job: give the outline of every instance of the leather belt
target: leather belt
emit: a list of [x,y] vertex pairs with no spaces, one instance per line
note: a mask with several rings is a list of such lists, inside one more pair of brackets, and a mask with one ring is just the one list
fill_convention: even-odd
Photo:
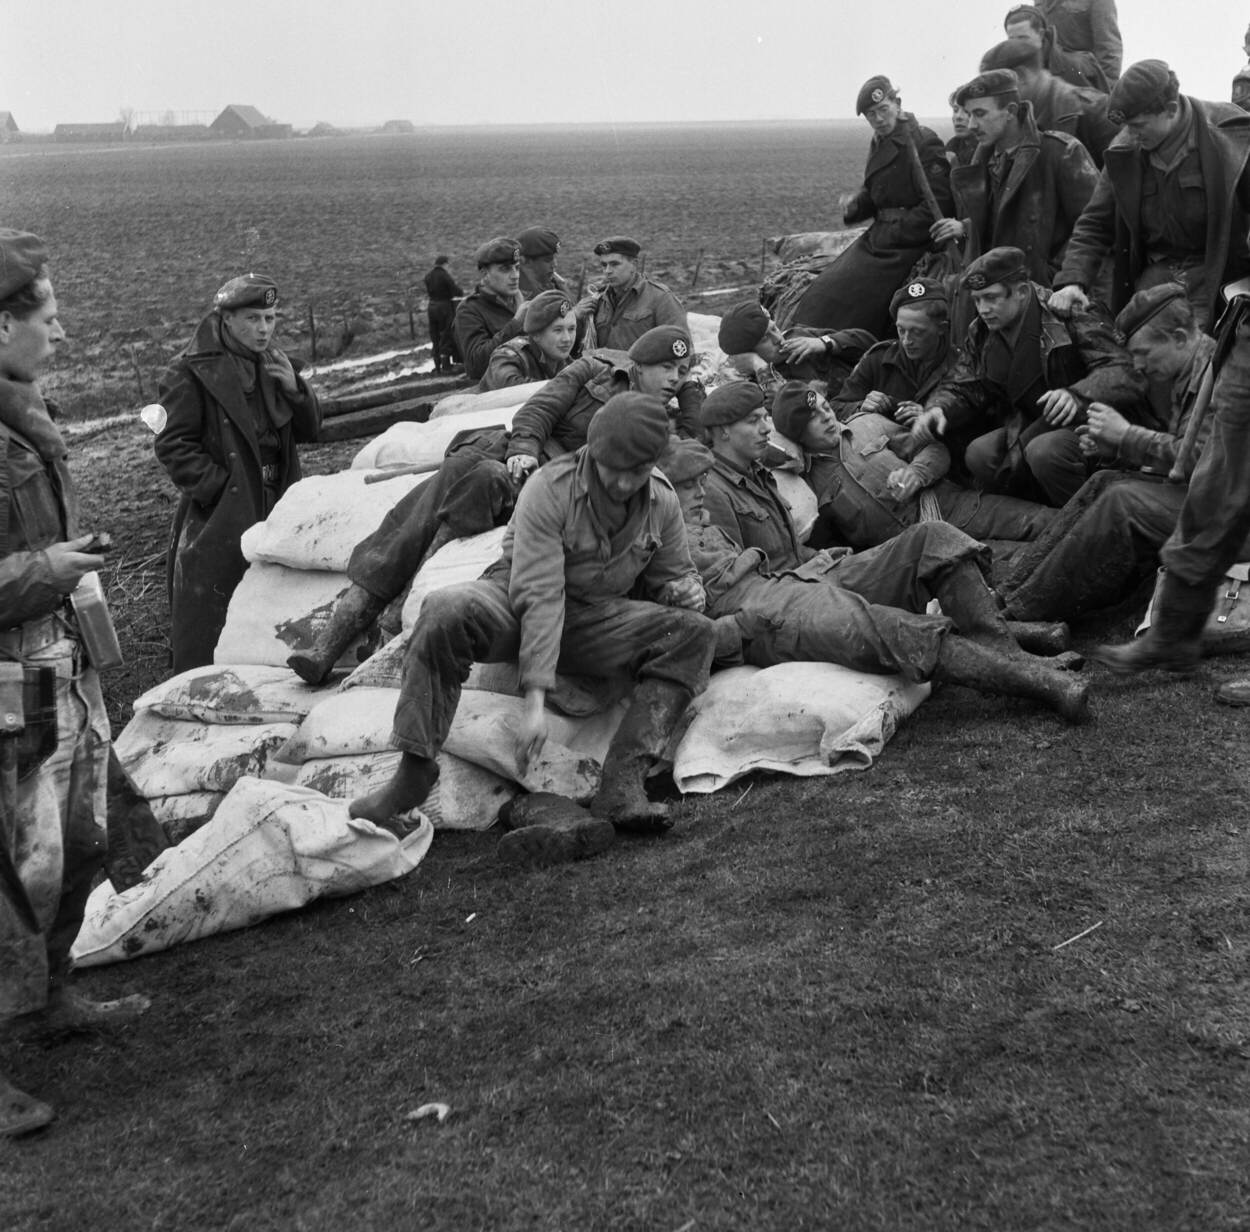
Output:
[[261,474],[263,483],[270,485],[276,485],[280,480],[280,472],[281,468],[280,464],[275,463],[273,464],[263,464],[261,468]]
[[0,653],[6,657],[21,659],[38,652],[67,636],[70,630],[63,616],[52,614],[47,616],[31,620],[18,627],[0,631]]

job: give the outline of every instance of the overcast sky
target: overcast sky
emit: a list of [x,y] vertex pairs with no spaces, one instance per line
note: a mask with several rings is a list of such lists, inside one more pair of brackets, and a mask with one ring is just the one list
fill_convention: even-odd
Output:
[[[305,128],[320,120],[342,125],[368,125],[399,117],[426,124],[821,118],[852,115],[857,87],[870,73],[885,72],[901,88],[906,106],[922,115],[943,115],[949,90],[973,74],[981,52],[998,40],[1008,0],[788,0],[784,3],[736,0],[262,0],[254,4],[167,0],[0,0],[0,32],[6,51],[0,82],[0,110],[10,110],[23,130],[48,130],[58,122],[115,120],[124,106],[142,113],[217,112],[228,103],[250,103],[275,119]],[[1120,0],[1126,63],[1151,56],[1169,60],[1187,94],[1226,101],[1232,76],[1245,60],[1241,47],[1250,7],[1231,0]]]

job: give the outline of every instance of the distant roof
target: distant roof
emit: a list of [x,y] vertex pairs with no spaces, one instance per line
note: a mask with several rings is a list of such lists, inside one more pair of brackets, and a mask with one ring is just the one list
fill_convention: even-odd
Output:
[[11,112],[7,111],[0,111],[0,127],[12,132],[19,131],[18,126]]
[[270,123],[269,119],[255,107],[250,105],[241,105],[231,104],[224,108],[222,112],[213,122],[215,124],[227,115],[231,114],[250,127],[259,127]]
[[108,133],[125,134],[127,127],[126,122],[121,121],[113,122],[65,123],[57,124],[54,130],[55,133],[68,133],[72,132],[101,134]]

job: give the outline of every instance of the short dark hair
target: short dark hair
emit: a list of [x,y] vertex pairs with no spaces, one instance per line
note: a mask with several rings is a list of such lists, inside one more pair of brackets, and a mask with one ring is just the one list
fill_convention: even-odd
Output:
[[904,302],[900,303],[895,313],[896,320],[898,312],[905,310],[919,310],[936,323],[943,325],[949,323],[949,305],[947,301],[936,299],[923,299],[913,303]]
[[8,313],[18,320],[23,320],[29,317],[46,303],[51,294],[51,289],[47,281],[48,275],[46,266],[42,266],[33,279],[0,301],[0,313]]
[[1018,5],[1007,12],[1003,25],[1005,30],[1010,24],[1026,21],[1040,34],[1045,34],[1048,28],[1046,20],[1042,13],[1032,5]]
[[434,262],[435,266],[440,266],[449,264],[450,258],[445,255],[437,255]]

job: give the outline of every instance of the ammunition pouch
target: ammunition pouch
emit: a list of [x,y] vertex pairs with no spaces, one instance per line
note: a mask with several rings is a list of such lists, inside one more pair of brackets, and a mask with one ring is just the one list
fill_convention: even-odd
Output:
[[15,742],[18,779],[25,779],[42,765],[54,752],[58,742],[56,667],[0,660],[0,739]]

